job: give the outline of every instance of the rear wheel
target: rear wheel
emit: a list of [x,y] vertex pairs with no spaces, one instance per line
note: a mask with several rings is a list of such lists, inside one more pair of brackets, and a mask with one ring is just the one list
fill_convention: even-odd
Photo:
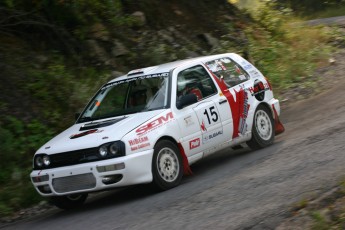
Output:
[[252,129],[252,136],[251,140],[247,142],[248,146],[252,149],[258,149],[263,148],[270,145],[274,142],[274,122],[271,111],[265,106],[263,105],[259,105],[256,110],[254,116],[253,124]]
[[162,140],[155,145],[152,163],[153,185],[160,190],[167,190],[174,187],[179,185],[181,181],[183,174],[182,159],[179,151],[176,145],[170,141],[166,140]]
[[88,194],[71,194],[73,195],[61,196],[55,196],[51,198],[50,202],[56,206],[56,207],[67,210],[77,208],[83,205],[86,200],[88,196]]

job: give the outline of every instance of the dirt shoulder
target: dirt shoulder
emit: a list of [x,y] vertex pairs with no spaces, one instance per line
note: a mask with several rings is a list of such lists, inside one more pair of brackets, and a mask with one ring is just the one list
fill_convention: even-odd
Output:
[[[290,216],[275,229],[279,230],[318,229],[345,229],[345,170],[344,173],[344,179],[339,181],[339,185],[333,188],[327,188],[328,192],[324,193],[323,195],[311,196],[301,200],[297,203],[291,204]],[[303,103],[310,98],[318,97],[322,99],[324,94],[333,94],[335,90],[341,90],[341,86],[345,84],[345,49],[341,49],[330,59],[330,63],[327,67],[317,70],[313,77],[315,81],[315,87],[311,88],[297,87],[281,94],[283,101],[282,106],[284,111],[288,112]],[[308,111],[308,108],[304,107],[302,111]],[[322,106],[322,100],[320,100],[320,106]],[[327,114],[328,110],[323,112]],[[334,107],[335,111],[338,107]]]
[[281,223],[275,230],[294,230],[317,229],[345,229],[345,179],[342,184],[326,193],[321,196],[313,198],[302,200],[298,203],[294,204],[291,208],[291,216]]
[[329,62],[327,66],[317,69],[313,75],[308,80],[309,87],[304,84],[301,84],[291,88],[283,92],[280,92],[279,97],[283,108],[287,108],[296,103],[296,101],[302,101],[308,98],[318,95],[323,92],[327,91],[335,87],[345,81],[345,48],[337,50],[329,59]]

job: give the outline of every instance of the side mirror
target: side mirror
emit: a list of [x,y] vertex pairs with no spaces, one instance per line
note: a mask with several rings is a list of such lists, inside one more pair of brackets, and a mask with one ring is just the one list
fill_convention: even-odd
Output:
[[194,94],[189,94],[181,96],[179,100],[177,101],[176,106],[179,109],[181,109],[187,106],[195,103],[198,102],[197,96]]

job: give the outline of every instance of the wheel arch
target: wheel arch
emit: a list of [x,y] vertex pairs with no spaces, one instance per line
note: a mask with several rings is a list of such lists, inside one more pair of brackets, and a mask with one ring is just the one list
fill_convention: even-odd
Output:
[[265,107],[269,110],[271,114],[270,114],[272,117],[274,121],[275,119],[274,112],[272,106],[271,106],[266,102],[262,102],[258,104],[256,108],[261,105]]
[[167,140],[172,142],[173,143],[178,147],[178,143],[173,137],[165,135],[165,136],[160,137],[156,142],[154,146],[154,148],[157,144],[158,143],[163,140]]
[[184,175],[191,175],[193,174],[191,169],[190,168],[189,162],[183,147],[182,144],[177,141],[177,140],[170,136],[165,135],[165,136],[160,137],[156,142],[154,148],[160,141],[165,140],[167,140],[172,142],[172,143],[176,145],[176,146],[179,150],[179,152],[182,158],[183,164],[183,169]]

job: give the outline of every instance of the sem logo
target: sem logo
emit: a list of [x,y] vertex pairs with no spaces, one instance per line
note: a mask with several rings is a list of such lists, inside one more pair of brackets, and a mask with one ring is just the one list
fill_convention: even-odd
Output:
[[200,146],[200,138],[196,138],[196,139],[190,141],[189,144],[190,150],[191,150]]
[[136,130],[136,133],[139,135],[141,135],[156,128],[160,126],[164,123],[166,123],[173,119],[173,115],[171,111],[164,116],[162,116],[154,120],[147,124],[140,127]]

